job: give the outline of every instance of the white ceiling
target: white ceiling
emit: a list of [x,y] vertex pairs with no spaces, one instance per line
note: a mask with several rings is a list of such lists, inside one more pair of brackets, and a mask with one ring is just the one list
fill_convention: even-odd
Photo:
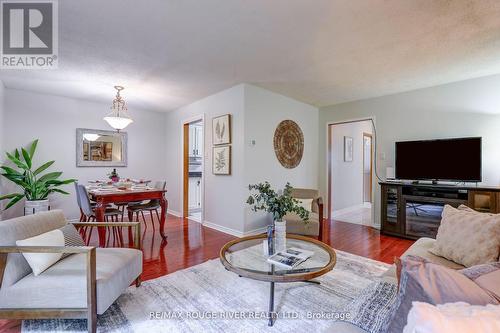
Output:
[[241,82],[252,83],[317,106],[322,106],[394,93],[487,75],[500,73],[500,0],[316,0],[146,0],[59,0],[59,70],[1,70],[0,77],[6,87],[92,100],[110,102],[114,94],[113,85],[120,84],[127,87],[123,94],[131,109],[136,108],[169,111]]

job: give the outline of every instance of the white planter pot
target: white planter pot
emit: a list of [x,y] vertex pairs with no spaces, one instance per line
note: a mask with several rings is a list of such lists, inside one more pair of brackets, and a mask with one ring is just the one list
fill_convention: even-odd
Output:
[[48,211],[49,209],[49,201],[47,198],[46,200],[26,201],[25,203],[24,214],[27,215],[31,215],[35,214],[39,212]]
[[275,233],[274,231],[275,237],[275,250],[276,252],[285,251],[286,249],[286,221],[284,220],[282,221],[274,221]]

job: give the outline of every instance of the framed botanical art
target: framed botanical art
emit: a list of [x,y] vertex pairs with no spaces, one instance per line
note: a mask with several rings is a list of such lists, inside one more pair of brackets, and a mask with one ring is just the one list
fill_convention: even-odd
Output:
[[217,145],[230,144],[231,142],[231,114],[226,114],[212,119],[212,139],[213,145]]
[[213,148],[212,165],[212,170],[214,175],[231,175],[231,146],[217,146]]
[[352,137],[344,136],[344,161],[347,162],[352,162],[353,160],[353,139]]

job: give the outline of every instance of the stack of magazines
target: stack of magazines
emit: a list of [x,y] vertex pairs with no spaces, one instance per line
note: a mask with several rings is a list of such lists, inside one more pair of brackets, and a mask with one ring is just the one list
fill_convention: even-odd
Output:
[[282,267],[289,268],[294,268],[296,267],[309,258],[314,254],[312,251],[308,251],[303,249],[293,247],[285,250],[286,251],[281,251],[269,257],[267,260],[268,263],[277,265]]

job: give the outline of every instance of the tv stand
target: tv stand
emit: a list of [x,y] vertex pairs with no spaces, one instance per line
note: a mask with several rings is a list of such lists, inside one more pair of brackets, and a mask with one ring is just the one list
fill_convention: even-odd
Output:
[[421,237],[428,237],[435,238],[440,224],[442,210],[445,204],[457,207],[462,204],[481,212],[500,213],[500,187],[492,187],[472,185],[449,185],[433,183],[424,183],[418,182],[410,183],[381,182],[381,230],[383,234],[413,239],[417,239]]

